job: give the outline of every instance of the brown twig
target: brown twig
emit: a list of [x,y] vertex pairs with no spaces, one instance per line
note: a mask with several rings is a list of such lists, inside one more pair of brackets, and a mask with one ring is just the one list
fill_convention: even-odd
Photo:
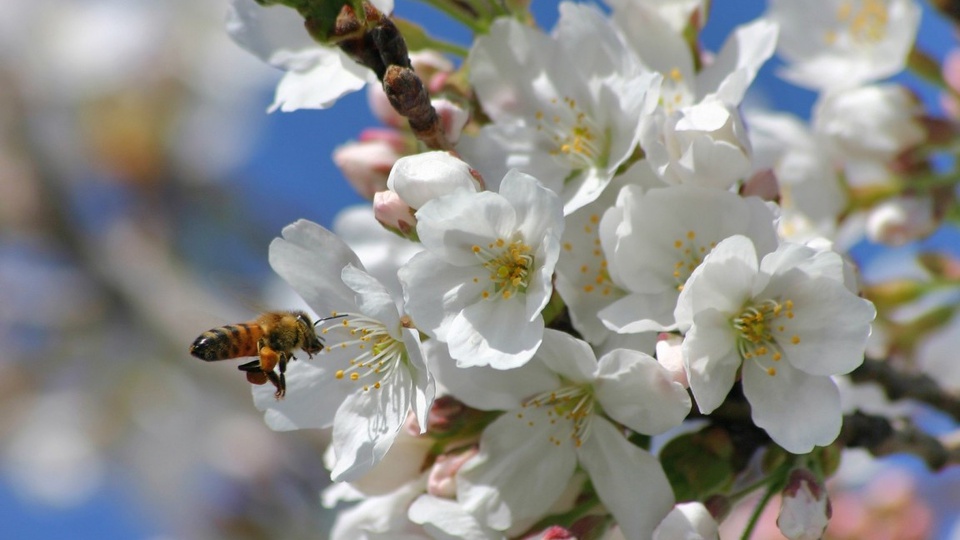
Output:
[[870,415],[858,411],[852,414],[844,416],[843,428],[839,439],[848,447],[863,447],[878,457],[899,453],[913,454],[922,459],[931,470],[938,471],[948,466],[960,464],[960,450],[945,443],[937,438],[923,432],[905,420],[893,421],[882,416]]
[[960,398],[946,391],[927,375],[915,373],[905,373],[896,369],[886,361],[866,359],[862,365],[850,374],[851,379],[857,383],[872,381],[878,383],[884,390],[887,397],[892,400],[911,399],[927,404],[950,415],[954,419],[960,421]]

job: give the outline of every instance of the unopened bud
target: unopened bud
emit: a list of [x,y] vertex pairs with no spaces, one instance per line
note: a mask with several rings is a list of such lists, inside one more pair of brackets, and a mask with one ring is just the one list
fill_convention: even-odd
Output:
[[896,246],[927,236],[935,230],[937,225],[933,213],[932,202],[929,198],[911,197],[899,197],[884,202],[873,209],[867,219],[866,226],[866,234],[871,241],[887,245]]
[[400,158],[395,164],[387,180],[387,187],[396,193],[414,209],[418,209],[431,200],[464,189],[477,192],[481,189],[479,183],[473,175],[470,167],[464,162],[444,151],[433,151]]
[[337,147],[333,153],[332,159],[353,188],[362,196],[368,200],[373,198],[374,194],[385,189],[390,172],[392,168],[401,155],[398,151],[398,142],[381,139],[369,139],[348,143]]
[[559,525],[553,525],[546,529],[540,536],[536,537],[540,540],[576,540],[577,536],[575,533]]
[[386,228],[405,237],[409,237],[415,230],[416,220],[413,214],[413,210],[394,191],[383,191],[374,194],[373,205],[375,218]]
[[754,196],[766,201],[778,201],[780,196],[778,180],[773,170],[769,169],[763,169],[753,174],[743,185],[740,191],[741,195],[745,197]]
[[442,54],[436,51],[428,49],[424,49],[416,52],[410,53],[410,60],[411,66],[432,94],[440,91],[446,79],[456,66],[446,57]]
[[437,456],[428,476],[427,491],[430,495],[451,499],[455,498],[457,489],[456,476],[461,467],[469,460],[478,453],[478,447],[472,447],[464,451],[454,454],[444,454]]
[[795,469],[790,474],[787,485],[782,494],[781,506],[777,524],[781,532],[790,540],[817,540],[821,538],[827,526],[831,513],[831,506],[824,485],[812,472],[806,469]]
[[441,396],[435,399],[428,414],[428,430],[434,434],[440,434],[447,433],[459,423],[461,415],[465,412],[466,408],[464,404],[451,396]]

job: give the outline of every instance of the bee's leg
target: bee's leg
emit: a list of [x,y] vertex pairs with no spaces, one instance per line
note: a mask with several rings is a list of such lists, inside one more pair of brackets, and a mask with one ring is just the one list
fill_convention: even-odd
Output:
[[259,360],[255,360],[238,366],[238,369],[245,372],[247,380],[252,384],[259,385],[265,384],[269,380],[267,375],[261,369]]
[[281,361],[283,352],[279,354],[268,346],[264,345],[259,349],[259,362],[260,368],[267,376],[271,382],[273,382],[277,389],[275,396],[279,400],[285,395],[285,380],[282,374],[278,376],[274,369],[281,363],[281,370],[285,370],[285,359]]
[[[288,355],[285,353],[280,353],[278,362],[280,382],[285,394],[286,381],[285,383],[285,373],[288,359]],[[294,359],[296,357],[290,357]]]

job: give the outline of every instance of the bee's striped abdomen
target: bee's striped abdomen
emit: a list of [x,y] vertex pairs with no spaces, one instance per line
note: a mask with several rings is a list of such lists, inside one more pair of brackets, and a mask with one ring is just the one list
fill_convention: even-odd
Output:
[[206,361],[211,361],[251,356],[256,356],[258,352],[258,342],[262,335],[262,329],[260,325],[255,323],[243,323],[223,326],[206,331],[195,340],[190,349],[192,355]]

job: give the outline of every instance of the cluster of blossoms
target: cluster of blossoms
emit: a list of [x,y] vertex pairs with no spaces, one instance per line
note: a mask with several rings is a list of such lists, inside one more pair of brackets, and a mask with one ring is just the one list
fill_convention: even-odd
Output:
[[[369,85],[371,106],[388,125],[337,151],[337,162],[359,191],[373,200],[373,212],[352,213],[345,239],[304,219],[289,225],[270,247],[271,265],[320,317],[336,316],[321,329],[327,347],[318,358],[289,365],[285,400],[276,400],[271,388],[255,388],[255,401],[273,429],[333,428],[327,463],[337,484],[325,494],[325,502],[360,501],[339,515],[334,538],[573,538],[579,536],[639,539],[713,538],[743,482],[752,479],[745,463],[762,448],[766,489],[784,491],[780,528],[790,538],[819,538],[829,512],[823,489],[844,425],[846,375],[861,367],[877,311],[860,293],[855,269],[843,254],[853,236],[901,242],[931,231],[940,212],[932,195],[892,189],[906,173],[926,166],[903,156],[933,137],[918,103],[903,86],[877,82],[904,69],[920,22],[914,0],[771,0],[765,16],[736,28],[715,55],[704,51],[696,38],[708,15],[705,1],[610,0],[608,11],[589,4],[560,3],[558,23],[549,34],[531,25],[524,7],[477,2],[434,2],[476,31],[475,39],[460,67],[429,49],[396,55],[387,2],[343,7],[367,33],[323,34],[312,2],[270,0],[298,9],[314,38],[336,37],[321,45],[285,25],[303,22],[292,10],[235,0],[229,27],[238,42],[285,71],[273,109],[326,108],[347,92]],[[741,105],[759,69],[777,52],[785,62],[783,78],[821,92],[810,122]],[[412,73],[432,102],[427,118],[445,135],[425,137],[420,115],[397,106],[399,72]],[[417,33],[423,44],[445,46]]]

